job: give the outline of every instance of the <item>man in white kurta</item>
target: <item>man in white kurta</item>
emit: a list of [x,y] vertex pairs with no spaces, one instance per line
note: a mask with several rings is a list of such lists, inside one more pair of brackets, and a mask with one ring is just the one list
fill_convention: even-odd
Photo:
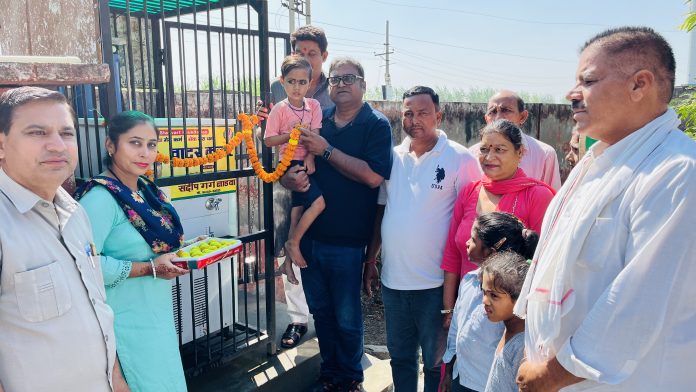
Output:
[[581,54],[576,86],[569,92],[578,131],[599,140],[580,161],[547,211],[542,235],[515,312],[526,318],[526,342],[527,362],[520,367],[517,381],[522,391],[681,391],[694,390],[696,383],[693,361],[696,356],[696,240],[696,145],[678,129],[679,119],[667,105],[672,94],[675,65],[671,49],[665,40],[652,30],[643,28],[621,28],[603,33],[588,41]]
[[[524,133],[522,141],[525,151],[519,165],[528,177],[537,179],[558,190],[561,186],[558,158],[555,149],[549,145],[540,141]],[[513,122],[521,128],[528,117],[529,113],[524,108],[524,102],[516,93],[503,89],[491,97],[488,102],[485,116],[486,124],[499,119],[505,119]],[[469,148],[476,159],[480,156],[480,143],[477,143]]]

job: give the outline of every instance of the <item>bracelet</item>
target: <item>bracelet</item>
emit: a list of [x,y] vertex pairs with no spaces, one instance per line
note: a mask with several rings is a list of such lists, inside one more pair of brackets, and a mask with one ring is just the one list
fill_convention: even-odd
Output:
[[151,266],[152,271],[153,279],[157,279],[157,275],[155,265],[153,260],[152,257],[149,261]]
[[375,259],[371,260],[368,260],[364,261],[363,265],[364,264],[376,264],[377,262],[377,260]]
[[449,314],[453,313],[453,310],[455,309],[444,309],[439,312],[442,314]]

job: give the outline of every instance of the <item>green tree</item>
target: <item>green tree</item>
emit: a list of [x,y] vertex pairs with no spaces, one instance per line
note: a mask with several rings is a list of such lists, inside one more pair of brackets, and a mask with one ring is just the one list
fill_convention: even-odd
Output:
[[[685,132],[693,139],[696,140],[696,90],[688,88],[680,97],[675,97],[672,102],[673,107],[682,120],[685,128]],[[692,12],[689,12],[679,29],[690,32],[696,27],[696,13]],[[688,3],[692,0],[686,2]]]

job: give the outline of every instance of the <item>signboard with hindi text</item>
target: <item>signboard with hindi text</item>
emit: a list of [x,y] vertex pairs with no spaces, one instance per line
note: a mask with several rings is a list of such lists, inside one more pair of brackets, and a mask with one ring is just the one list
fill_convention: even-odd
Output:
[[[172,158],[186,158],[201,157],[223,147],[234,134],[234,120],[228,120],[229,128],[225,128],[225,119],[215,119],[214,125],[212,119],[201,119],[200,133],[197,119],[186,119],[186,128],[183,127],[183,119],[171,119],[171,128],[164,118],[156,120],[156,124],[159,130],[158,152],[168,155]],[[236,191],[236,179],[222,179],[202,182],[193,182],[170,186],[169,192],[172,200],[176,200],[234,192]],[[235,170],[235,164],[234,153],[227,158],[220,159],[217,162],[188,168],[188,175]],[[161,169],[157,169],[159,178],[187,176],[187,168],[171,168],[169,164],[162,164]]]

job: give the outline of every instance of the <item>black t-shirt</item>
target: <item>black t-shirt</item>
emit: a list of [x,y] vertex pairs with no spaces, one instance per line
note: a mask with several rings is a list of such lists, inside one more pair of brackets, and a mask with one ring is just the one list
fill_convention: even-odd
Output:
[[[377,204],[378,188],[372,189],[366,185],[354,181],[344,176],[330,164],[318,156],[316,160],[316,171],[314,176],[325,199],[326,208],[314,222],[307,233],[307,237],[332,245],[361,247],[366,246],[371,239]],[[365,161],[374,172],[388,180],[392,165],[392,140],[390,123],[383,114],[375,110],[369,104],[365,103],[354,120],[342,128],[337,128],[333,118],[335,108],[325,110],[322,123],[321,135],[335,148],[355,158]]]

